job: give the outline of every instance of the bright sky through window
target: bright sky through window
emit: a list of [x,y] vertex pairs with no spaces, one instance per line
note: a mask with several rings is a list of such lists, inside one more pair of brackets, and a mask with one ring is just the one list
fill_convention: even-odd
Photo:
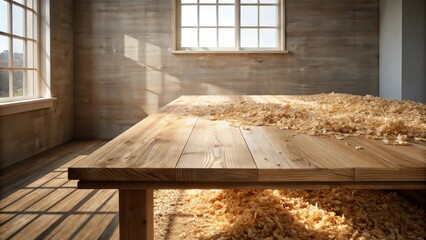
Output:
[[38,85],[37,74],[37,10],[37,0],[0,0],[0,102],[8,102],[12,101],[32,98],[36,98],[38,94],[37,89]]
[[228,50],[233,51],[256,50],[282,50],[282,24],[281,22],[282,0],[178,0],[177,8],[177,49],[186,50]]

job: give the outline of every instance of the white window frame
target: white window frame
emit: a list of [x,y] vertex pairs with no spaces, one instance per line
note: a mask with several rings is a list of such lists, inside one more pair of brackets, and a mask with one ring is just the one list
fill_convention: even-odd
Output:
[[[240,0],[235,0],[235,4],[219,4],[222,5],[229,5],[235,6],[236,11],[235,18],[235,27],[224,27],[220,26],[220,28],[235,28],[235,48],[190,48],[180,47],[181,33],[181,5],[197,5],[198,17],[200,12],[200,5],[199,0],[195,3],[187,4],[181,4],[181,0],[172,0],[174,4],[173,29],[173,39],[171,52],[174,54],[211,53],[287,53],[285,46],[285,0],[278,0],[279,15],[278,27],[263,27],[259,25],[260,18],[258,12],[258,25],[249,27],[241,26],[240,21],[241,18],[240,13]],[[256,29],[272,28],[278,30],[277,42],[279,46],[276,48],[241,48],[240,43],[240,30],[245,28]],[[265,4],[256,3],[254,4],[242,4],[245,6],[261,6]],[[209,5],[218,7],[219,3],[208,4],[202,3],[203,6]],[[216,18],[218,22],[219,13],[216,9]],[[198,25],[190,28],[200,28],[199,23]],[[260,39],[260,35],[258,31],[257,35]],[[209,27],[200,26],[204,29]],[[219,28],[219,26],[214,26],[213,28]],[[198,44],[200,40],[198,36]],[[259,44],[259,38],[257,43]]]
[[[0,35],[5,36],[9,38],[9,67],[0,66],[0,70],[7,71],[9,72],[9,97],[4,97],[0,98],[0,104],[39,98],[40,96],[39,75],[40,73],[39,68],[40,28],[40,5],[41,0],[32,0],[33,4],[36,2],[36,10],[27,6],[27,0],[23,0],[23,4],[12,0],[2,0],[8,3],[8,13],[9,25],[8,23],[9,32],[4,32],[0,31]],[[24,16],[23,20],[24,26],[24,36],[20,36],[13,33],[13,16],[12,18],[13,5],[21,7],[24,11]],[[17,96],[13,96],[13,71],[23,71],[23,90],[25,93],[25,87],[30,86],[32,94],[31,95]],[[24,41],[24,67],[16,67],[12,66],[13,60],[13,39],[18,39]],[[34,38],[28,38],[27,27],[28,23],[27,18],[27,11],[31,11],[36,19],[36,24],[33,23]],[[28,67],[28,59],[27,42],[33,42],[34,44],[33,55],[33,67]],[[34,71],[33,81],[29,82],[28,81],[27,71]]]

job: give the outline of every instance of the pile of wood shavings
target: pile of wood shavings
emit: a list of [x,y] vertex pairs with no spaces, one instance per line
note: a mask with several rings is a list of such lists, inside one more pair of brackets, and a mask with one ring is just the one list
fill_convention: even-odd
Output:
[[386,193],[381,191],[361,190],[353,190],[338,188],[329,190],[296,191],[272,190],[193,190],[186,196],[183,208],[178,211],[185,214],[192,213],[197,219],[191,232],[186,230],[182,239],[337,239],[422,239],[426,238],[424,211],[411,205],[394,193]]
[[207,117],[211,120],[226,120],[237,126],[251,125],[258,126],[275,126],[281,129],[292,129],[302,133],[313,135],[331,135],[340,139],[351,136],[364,136],[374,139],[380,139],[389,144],[391,139],[394,144],[405,145],[408,140],[426,141],[426,105],[410,101],[387,100],[378,97],[331,93],[301,96],[291,96],[292,100],[282,104],[264,103],[241,102],[237,104],[223,104],[203,106],[196,106],[188,110],[187,114]]

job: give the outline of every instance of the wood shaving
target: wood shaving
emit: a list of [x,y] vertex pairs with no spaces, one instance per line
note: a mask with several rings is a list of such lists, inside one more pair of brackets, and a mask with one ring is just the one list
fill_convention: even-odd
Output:
[[186,190],[182,205],[178,210],[177,215],[193,217],[193,224],[190,228],[180,229],[181,239],[322,239],[422,239],[426,238],[424,211],[406,201],[395,193],[371,190],[353,190],[342,188],[335,188],[324,190],[193,190]]
[[355,149],[358,150],[364,149],[364,147],[360,146],[355,146]]
[[426,137],[426,105],[410,101],[389,100],[369,95],[365,96],[332,93],[300,96],[292,96],[291,99],[281,104],[267,103],[242,102],[235,104],[222,104],[203,106],[196,106],[187,110],[187,114],[195,115],[209,118],[211,120],[226,120],[237,126],[275,126],[281,129],[291,129],[310,135],[327,135],[339,138],[354,136],[365,136],[372,139],[381,139],[394,140],[394,145],[405,145],[409,140],[424,141]]

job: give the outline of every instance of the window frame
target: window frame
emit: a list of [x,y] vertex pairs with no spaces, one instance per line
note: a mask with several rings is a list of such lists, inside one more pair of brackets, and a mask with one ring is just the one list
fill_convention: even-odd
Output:
[[[217,2],[210,4],[200,4],[198,0],[197,3],[185,4],[181,4],[181,0],[173,0],[173,27],[172,46],[171,53],[176,54],[186,54],[209,53],[277,53],[289,53],[286,49],[285,28],[285,0],[278,0],[278,4],[263,4],[259,3],[249,4],[241,4],[239,0],[235,0],[235,3],[229,4],[221,4]],[[235,48],[218,48],[220,47],[207,48],[203,47],[191,48],[180,47],[181,35],[181,31],[182,27],[180,23],[181,19],[181,5],[196,5],[199,19],[200,6],[218,6],[220,5],[235,6],[235,27],[228,27],[229,28],[235,28]],[[277,27],[263,27],[259,25],[260,18],[258,11],[258,26],[241,26],[240,22],[241,20],[241,5],[248,6],[278,5],[279,11],[277,15],[279,19]],[[259,47],[253,48],[241,48],[241,41],[240,37],[241,29],[245,29],[243,28],[258,29],[277,29],[278,31],[277,38],[278,48],[263,48]],[[201,26],[198,22],[197,26],[188,28],[210,28],[205,26]],[[215,29],[224,28],[228,28],[220,25],[210,27]],[[218,22],[219,12],[216,10],[216,17]],[[258,31],[258,46],[259,44],[260,35]],[[200,40],[198,36],[198,45]],[[217,40],[219,37],[217,33],[217,35]]]
[[[7,17],[9,21],[8,26],[8,32],[4,32],[0,31],[0,36],[5,36],[9,38],[9,66],[0,66],[0,70],[9,72],[9,97],[0,98],[0,103],[2,105],[11,103],[40,98],[40,32],[41,20],[40,13],[42,0],[32,0],[33,8],[29,7],[26,0],[22,3],[12,0],[1,0],[8,3],[8,15]],[[24,28],[23,32],[23,36],[17,35],[13,32],[13,6],[15,5],[23,9],[24,14],[23,19],[23,24]],[[24,63],[24,67],[17,67],[13,66],[14,51],[13,44],[15,38],[23,41]],[[23,96],[13,96],[13,71],[23,71]],[[27,11],[32,12],[34,20],[32,22],[33,38],[28,37],[28,18]],[[28,66],[29,61],[28,54],[28,42],[33,42],[33,51],[32,55],[33,61],[33,67]],[[28,71],[34,71],[33,81],[29,82],[28,79]],[[32,94],[24,95],[26,86],[31,86],[31,90]]]

